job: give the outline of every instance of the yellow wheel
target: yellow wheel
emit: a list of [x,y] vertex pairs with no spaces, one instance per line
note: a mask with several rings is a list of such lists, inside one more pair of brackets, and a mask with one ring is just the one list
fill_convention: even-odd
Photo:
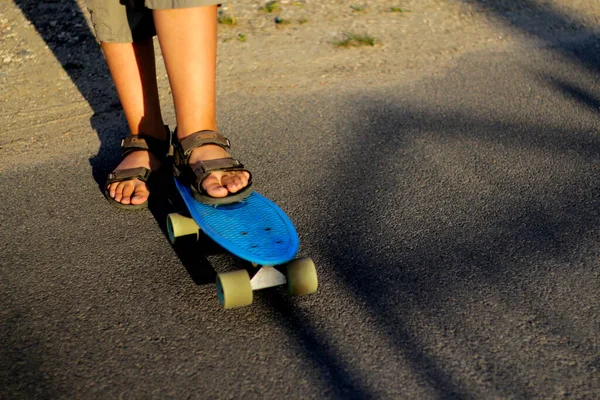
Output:
[[251,304],[253,299],[253,294],[249,276],[247,270],[238,270],[236,271],[218,274],[216,283],[217,287],[217,292],[221,305],[226,309],[246,306]]
[[198,240],[199,234],[199,228],[195,221],[191,218],[186,217],[176,213],[172,213],[167,216],[167,228],[169,239],[172,244],[176,243],[177,238],[188,235],[195,235]]
[[314,293],[318,287],[318,281],[316,269],[313,261],[309,258],[301,258],[290,262],[286,267],[286,271],[288,291],[290,295],[296,296]]

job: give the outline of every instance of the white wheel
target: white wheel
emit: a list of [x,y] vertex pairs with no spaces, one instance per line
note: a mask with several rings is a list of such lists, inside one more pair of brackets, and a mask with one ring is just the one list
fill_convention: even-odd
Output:
[[310,294],[315,292],[318,287],[318,281],[316,269],[314,262],[309,258],[301,258],[290,262],[286,267],[286,272],[288,291],[289,294],[295,296]]
[[226,309],[246,306],[251,304],[253,299],[253,294],[249,275],[246,270],[239,270],[231,272],[223,273],[217,275],[217,292],[221,305]]
[[167,228],[169,239],[172,244],[176,243],[177,238],[184,236],[191,235],[195,235],[197,240],[199,237],[199,228],[195,221],[191,218],[189,218],[177,213],[172,213],[167,216]]

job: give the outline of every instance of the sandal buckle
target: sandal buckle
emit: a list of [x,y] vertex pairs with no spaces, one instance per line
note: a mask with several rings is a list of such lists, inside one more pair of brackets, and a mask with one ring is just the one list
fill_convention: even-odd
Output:
[[148,179],[152,171],[150,169],[146,169],[143,176],[140,176],[140,180],[143,180],[141,181],[146,182]]

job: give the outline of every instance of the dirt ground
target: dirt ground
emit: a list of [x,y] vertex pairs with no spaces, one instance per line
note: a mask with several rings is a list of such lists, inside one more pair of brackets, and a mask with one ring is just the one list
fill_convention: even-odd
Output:
[[[412,81],[442,73],[467,52],[525,48],[532,45],[544,45],[572,37],[579,33],[597,33],[600,19],[600,0],[368,0],[345,1],[283,0],[269,6],[263,0],[240,0],[223,4],[220,10],[218,76],[219,95],[276,91],[350,90]],[[83,0],[35,2],[22,0],[0,0],[0,158],[14,162],[27,157],[14,156],[72,146],[76,141],[73,136],[89,128],[90,117],[120,108],[99,48],[90,31]],[[170,107],[170,92],[160,52],[157,61],[161,99],[166,108]],[[374,42],[344,47],[342,42],[353,35]]]

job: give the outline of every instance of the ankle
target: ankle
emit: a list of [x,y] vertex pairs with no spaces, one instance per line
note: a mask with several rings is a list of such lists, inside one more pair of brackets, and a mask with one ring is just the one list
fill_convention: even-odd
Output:
[[228,151],[220,146],[211,144],[207,144],[200,147],[195,148],[190,155],[190,164],[199,161],[203,161],[220,158],[226,158],[231,156]]
[[207,123],[203,124],[198,124],[191,126],[178,126],[176,130],[176,134],[178,139],[180,140],[194,133],[202,131],[213,131],[218,132],[218,129],[216,123]]
[[139,124],[138,129],[131,130],[131,135],[136,135],[141,134],[153,137],[157,139],[163,140],[167,140],[167,131],[162,119],[150,123],[143,121]]

